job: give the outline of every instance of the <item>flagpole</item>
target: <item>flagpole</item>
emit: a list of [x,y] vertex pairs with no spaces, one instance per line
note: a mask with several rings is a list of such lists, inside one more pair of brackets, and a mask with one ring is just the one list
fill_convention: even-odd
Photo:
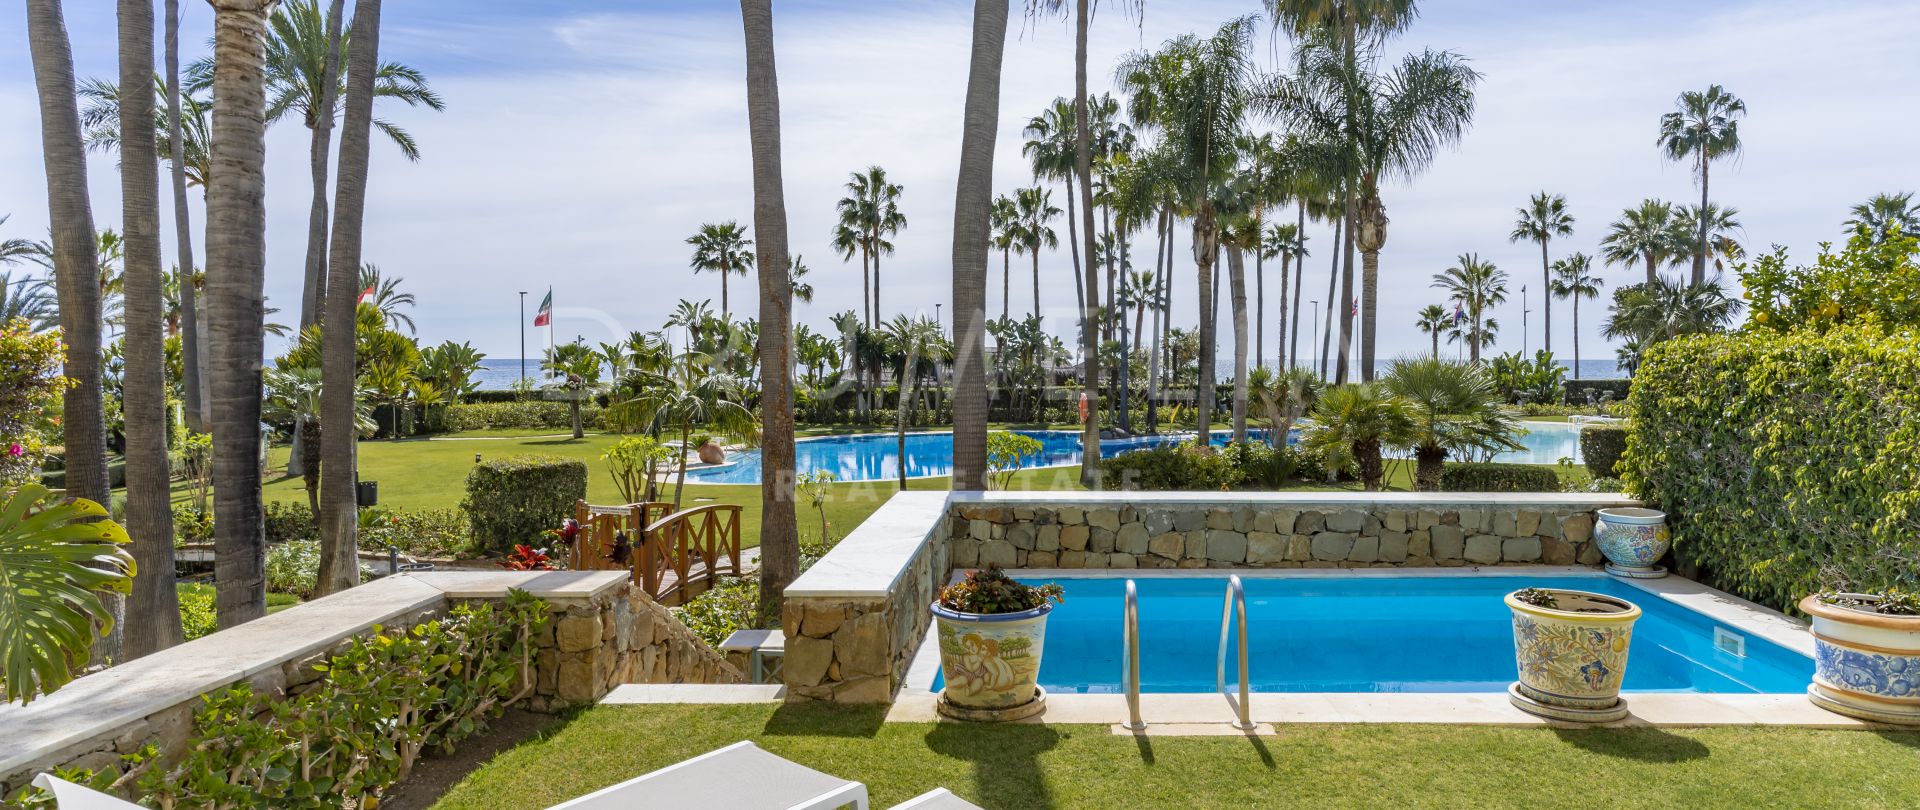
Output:
[[520,360],[519,377],[523,387],[526,379],[525,370],[526,372],[525,335],[526,321],[524,311],[525,297],[528,291],[519,291],[519,297],[520,319],[519,323],[520,343]]

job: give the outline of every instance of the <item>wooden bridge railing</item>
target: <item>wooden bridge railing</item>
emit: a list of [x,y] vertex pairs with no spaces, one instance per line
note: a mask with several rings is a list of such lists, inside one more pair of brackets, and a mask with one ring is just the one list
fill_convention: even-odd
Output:
[[[576,570],[630,570],[634,581],[651,597],[662,600],[671,592],[724,575],[739,576],[741,547],[740,506],[732,504],[709,504],[671,513],[672,503],[650,502],[617,506],[594,506],[581,501],[576,504],[576,520],[580,527],[570,555],[569,565]],[[616,558],[617,539],[623,533],[628,542],[624,564]]]

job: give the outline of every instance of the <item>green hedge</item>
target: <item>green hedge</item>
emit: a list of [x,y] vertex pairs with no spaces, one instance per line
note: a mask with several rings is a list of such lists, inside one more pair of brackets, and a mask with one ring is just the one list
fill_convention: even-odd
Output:
[[1648,353],[1630,398],[1632,425],[1621,469],[1629,491],[1668,513],[1680,562],[1698,565],[1710,582],[1783,610],[1808,593],[1832,586],[1871,591],[1911,576],[1920,565],[1920,334],[1885,336],[1842,329],[1828,334],[1749,334],[1695,337],[1665,342]]
[[467,479],[467,494],[461,508],[469,517],[473,550],[483,553],[507,553],[516,544],[538,544],[543,532],[559,527],[562,520],[572,514],[576,502],[585,498],[588,472],[584,461],[550,456],[518,456],[485,461],[473,466]]
[[1457,492],[1558,492],[1562,490],[1558,475],[1551,467],[1533,465],[1500,463],[1448,463],[1443,468],[1440,485],[1442,491]]
[[1617,476],[1616,468],[1626,448],[1627,432],[1625,427],[1613,425],[1584,427],[1580,435],[1580,447],[1585,466],[1596,479]]
[[1210,448],[1199,448],[1189,443],[1175,446],[1150,448],[1130,451],[1102,461],[1100,468],[1105,489],[1144,490],[1190,490],[1217,491],[1235,486],[1243,480],[1245,474],[1226,453]]
[[[568,403],[549,401],[463,403],[447,406],[444,420],[447,431],[458,431],[506,428],[572,430],[571,414]],[[600,425],[601,408],[583,405],[582,416],[584,426],[596,430]]]

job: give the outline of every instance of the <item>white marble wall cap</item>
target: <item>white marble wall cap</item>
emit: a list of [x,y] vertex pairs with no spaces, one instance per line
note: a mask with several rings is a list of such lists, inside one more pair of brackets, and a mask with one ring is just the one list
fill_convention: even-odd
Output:
[[420,572],[401,575],[438,589],[447,597],[459,599],[486,598],[504,598],[510,589],[520,589],[544,600],[587,600],[615,590],[628,580],[630,575],[624,571],[546,571],[524,572],[501,570],[497,571],[466,571]]
[[1364,506],[1401,507],[1467,506],[1564,507],[1588,509],[1640,505],[1639,501],[1621,493],[1481,493],[1459,492],[1236,492],[1138,491],[995,491],[951,493],[953,504],[1063,505],[1104,504],[1144,506],[1267,506],[1292,507],[1322,505],[1347,507]]
[[822,598],[885,599],[944,518],[950,493],[938,491],[905,491],[896,493],[849,535],[837,543],[830,552],[789,585],[784,592],[786,598]]

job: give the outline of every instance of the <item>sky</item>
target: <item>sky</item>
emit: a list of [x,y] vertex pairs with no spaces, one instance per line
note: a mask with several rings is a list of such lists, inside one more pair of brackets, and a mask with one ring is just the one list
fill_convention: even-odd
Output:
[[[419,299],[411,314],[423,342],[466,341],[495,358],[519,357],[520,291],[528,291],[528,316],[550,286],[555,296],[558,338],[603,341],[660,325],[680,299],[719,299],[718,278],[689,270],[686,238],[705,222],[753,219],[742,34],[737,6],[719,2],[412,0],[384,5],[381,57],[423,69],[448,106],[442,113],[384,103],[375,111],[412,132],[424,156],[411,164],[389,142],[374,141],[363,255]],[[1809,261],[1822,241],[1839,239],[1848,208],[1875,193],[1920,189],[1920,49],[1920,3],[1721,0],[1534,3],[1430,0],[1392,49],[1452,49],[1483,74],[1471,131],[1418,178],[1382,189],[1391,225],[1381,259],[1380,356],[1426,351],[1413,313],[1443,298],[1428,282],[1462,253],[1476,252],[1513,276],[1497,351],[1509,351],[1542,346],[1539,246],[1509,243],[1516,208],[1542,189],[1567,196],[1576,233],[1552,244],[1552,254],[1595,253],[1607,223],[1646,197],[1698,202],[1690,167],[1667,161],[1655,144],[1659,119],[1680,92],[1720,83],[1747,102],[1743,155],[1712,167],[1713,200],[1736,207],[1750,252],[1778,245]],[[861,309],[860,260],[843,261],[827,244],[848,173],[878,164],[900,185],[908,224],[882,268],[885,313],[949,310],[951,226],[972,6],[957,0],[834,3],[815,1],[774,4],[791,249],[811,268],[816,300],[797,307],[797,320],[824,330],[832,313]],[[0,237],[44,238],[47,219],[37,113],[23,15],[18,5],[0,13],[0,216]],[[1064,20],[1024,18],[1016,1],[1006,49],[995,165],[996,193],[1035,182],[1020,150],[1024,122],[1073,88],[1073,30]],[[281,322],[296,321],[309,199],[306,131],[290,118],[268,133],[268,296]],[[1111,2],[1097,11],[1089,52],[1092,91],[1107,92],[1120,57],[1261,9],[1257,0],[1148,3],[1137,18]],[[112,4],[66,2],[79,76],[116,77]],[[1059,252],[1041,255],[1042,312],[1062,335],[1075,317],[1064,217]],[[116,156],[97,154],[88,162],[95,223],[118,227]],[[1196,321],[1192,261],[1183,226],[1175,254],[1174,325]],[[1309,224],[1307,299],[1326,299],[1330,228]],[[182,62],[208,53],[211,8],[187,0]],[[1607,297],[1581,306],[1582,357],[1612,357],[1599,331]],[[1283,68],[1288,46],[1262,25],[1254,56],[1264,71]],[[1012,311],[1032,310],[1031,264],[1014,257]],[[1554,349],[1567,360],[1574,328],[1565,301],[1554,304]],[[1279,317],[1278,268],[1266,271],[1268,357]],[[750,278],[734,277],[731,290],[736,315],[756,307]],[[1001,311],[999,257],[991,263],[989,314]],[[1603,268],[1608,288],[1638,279],[1639,268]],[[1151,267],[1153,247],[1141,238],[1134,266]],[[539,354],[544,330],[526,329],[528,353]],[[169,257],[173,225],[161,223]],[[196,198],[193,227],[205,227]]]

